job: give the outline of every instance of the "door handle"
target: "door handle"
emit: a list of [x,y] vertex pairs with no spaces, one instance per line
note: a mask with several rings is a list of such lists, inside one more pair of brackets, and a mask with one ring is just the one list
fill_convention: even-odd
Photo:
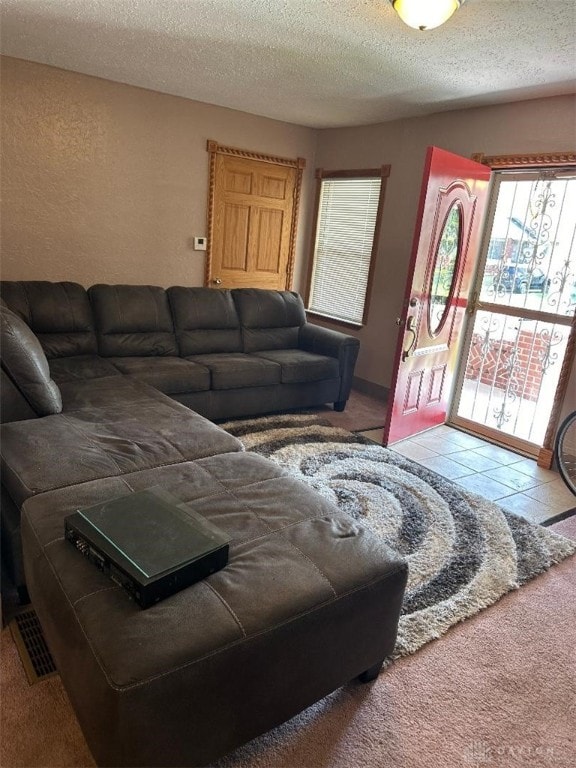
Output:
[[213,278],[212,282],[217,285],[220,285],[222,282],[223,281],[219,278]]
[[412,338],[410,344],[408,348],[402,352],[402,361],[404,362],[413,352],[416,342],[417,337],[416,332],[416,320],[415,316],[408,316],[406,324],[406,332],[412,333]]
[[[409,302],[409,306],[413,308],[418,305],[418,299],[415,297],[411,297]],[[406,320],[401,317],[396,317],[396,325],[400,327],[406,323]],[[407,330],[413,330],[413,326],[411,326],[411,322],[415,319],[411,315],[408,320]]]

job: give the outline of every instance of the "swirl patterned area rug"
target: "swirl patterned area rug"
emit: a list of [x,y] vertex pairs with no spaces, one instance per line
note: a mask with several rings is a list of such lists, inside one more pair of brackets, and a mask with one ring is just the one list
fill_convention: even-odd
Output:
[[452,625],[473,615],[575,552],[575,542],[505,511],[493,503],[464,489],[420,465],[363,437],[329,425],[314,415],[286,415],[228,422],[220,426],[241,439],[246,449],[267,457],[308,484],[379,535],[408,561],[409,577],[393,659],[413,653],[426,643],[444,634]]

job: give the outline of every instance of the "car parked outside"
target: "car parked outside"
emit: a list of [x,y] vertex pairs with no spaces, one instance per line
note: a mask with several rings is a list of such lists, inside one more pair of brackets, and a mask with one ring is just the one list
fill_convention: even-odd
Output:
[[494,276],[494,284],[497,289],[501,291],[524,294],[531,292],[546,292],[550,285],[550,280],[542,270],[538,268],[530,270],[526,266],[520,265],[504,265]]

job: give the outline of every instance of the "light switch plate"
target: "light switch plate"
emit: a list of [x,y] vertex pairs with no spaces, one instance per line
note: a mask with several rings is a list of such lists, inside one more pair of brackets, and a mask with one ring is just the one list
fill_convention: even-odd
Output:
[[206,237],[194,237],[194,250],[206,251],[206,242],[207,241]]

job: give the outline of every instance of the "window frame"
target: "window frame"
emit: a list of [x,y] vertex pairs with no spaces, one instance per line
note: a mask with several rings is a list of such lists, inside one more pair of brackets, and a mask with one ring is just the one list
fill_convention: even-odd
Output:
[[[359,329],[366,325],[369,313],[376,259],[379,243],[387,180],[390,174],[391,165],[383,165],[377,168],[335,170],[329,171],[318,167],[315,172],[316,184],[314,208],[314,215],[309,254],[305,296],[306,312],[308,316],[325,320],[348,328]],[[323,181],[333,179],[365,179],[367,178],[380,179],[381,183],[371,253],[364,301],[363,314],[361,323],[343,320],[308,308],[311,296],[312,282],[315,263],[315,253],[318,230],[321,194]]]

